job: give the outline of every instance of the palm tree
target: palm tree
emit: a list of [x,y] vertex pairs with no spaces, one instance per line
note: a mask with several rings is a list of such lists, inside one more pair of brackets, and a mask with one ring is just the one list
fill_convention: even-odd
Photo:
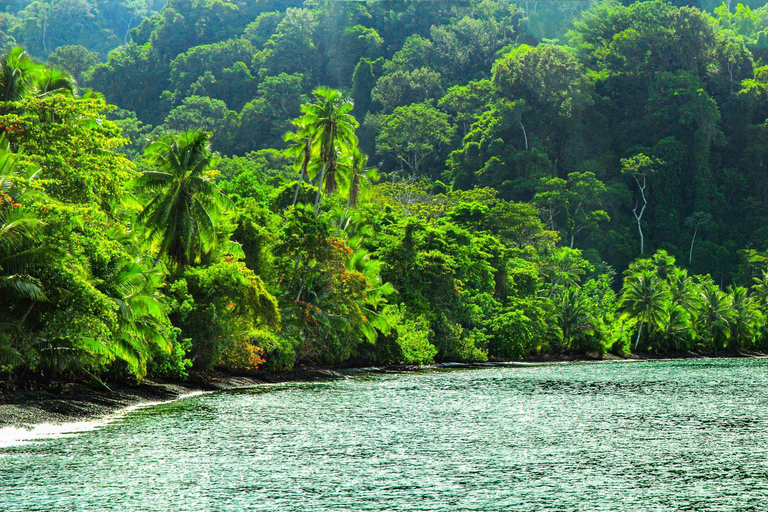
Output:
[[131,258],[126,258],[116,264],[114,269],[101,281],[96,282],[96,286],[112,300],[116,308],[119,324],[111,349],[114,355],[126,362],[134,375],[142,379],[146,374],[146,363],[150,356],[150,346],[154,345],[170,355],[171,348],[168,332],[170,325],[158,291],[162,283],[162,277],[160,273]]
[[297,128],[295,132],[289,132],[285,134],[284,140],[288,143],[288,147],[284,150],[284,154],[289,158],[294,159],[294,167],[299,175],[292,205],[295,206],[297,202],[302,182],[308,181],[309,177],[308,172],[313,154],[312,151],[312,143],[314,138],[314,134],[309,126],[306,125],[303,118],[300,118],[293,123]]
[[765,307],[768,303],[768,272],[763,271],[760,278],[755,277],[753,280],[755,283],[752,287],[752,294],[757,300],[761,306]]
[[580,292],[577,287],[569,287],[562,294],[560,298],[557,302],[558,310],[556,314],[556,323],[562,332],[563,342],[563,348],[570,348],[575,340],[594,332],[594,326],[589,314],[589,306]]
[[318,190],[315,202],[315,213],[319,212],[321,195],[324,188],[327,194],[335,192],[338,186],[337,181],[337,173],[339,169],[339,161],[357,145],[357,137],[355,131],[359,125],[356,119],[349,113],[353,107],[352,102],[344,98],[338,90],[322,87],[313,90],[316,102],[303,105],[302,110],[304,115],[301,122],[311,131],[314,137],[313,148],[319,159],[320,168],[317,180]]
[[229,199],[218,190],[212,179],[206,174],[212,159],[209,143],[212,134],[196,130],[175,134],[168,134],[148,146],[145,151],[146,159],[159,170],[144,171],[137,181],[138,187],[155,194],[139,215],[139,219],[148,230],[148,239],[158,241],[159,247],[155,267],[164,255],[178,265],[182,267],[196,262],[214,246],[216,240],[215,221],[221,211],[230,204]]
[[9,151],[7,143],[0,136],[0,364],[18,364],[23,362],[22,356],[14,345],[14,335],[18,330],[20,319],[24,319],[37,302],[47,300],[42,284],[33,271],[49,262],[51,253],[42,242],[44,223],[25,208],[24,204],[29,196],[26,189],[18,186],[17,179],[18,175],[16,155]]
[[37,74],[36,81],[36,89],[37,95],[42,96],[55,93],[74,94],[77,87],[75,80],[69,73],[62,69],[55,67],[42,67],[41,71]]
[[621,293],[619,307],[624,310],[624,315],[639,319],[640,323],[634,347],[638,348],[645,324],[651,329],[659,325],[665,308],[665,303],[669,301],[670,295],[663,282],[659,280],[656,274],[646,269],[637,274],[631,274],[626,277]]
[[368,159],[366,155],[355,148],[352,153],[347,172],[339,174],[341,188],[348,193],[348,199],[344,214],[337,227],[336,235],[337,237],[344,224],[347,220],[350,209],[356,207],[361,190],[367,189],[373,181],[378,180],[378,169],[367,167]]
[[388,333],[391,327],[386,320],[380,313],[381,309],[387,302],[387,297],[395,292],[394,286],[387,282],[383,282],[380,275],[382,262],[371,258],[370,254],[362,249],[357,249],[351,256],[347,264],[348,270],[358,272],[364,276],[367,284],[364,301],[358,302],[357,306],[362,313],[360,317],[359,328],[369,342],[374,343],[377,336],[376,329],[381,332]]
[[684,307],[673,301],[668,301],[663,304],[663,309],[660,316],[660,322],[658,328],[658,334],[662,342],[673,349],[677,351],[686,349],[693,335],[691,317]]
[[665,281],[669,280],[676,268],[675,263],[675,258],[666,251],[664,250],[659,250],[652,256],[651,261],[654,267],[658,278]]
[[32,58],[20,46],[10,50],[0,58],[0,101],[18,101],[26,97],[35,96],[43,96],[53,93],[61,93],[74,94],[76,87],[75,79],[67,72],[57,67],[48,67]]
[[700,291],[697,286],[689,276],[687,270],[675,267],[672,271],[667,280],[669,285],[669,289],[673,303],[683,308],[689,315],[693,315],[697,309],[700,299]]
[[0,306],[7,300],[12,303],[22,300],[40,301],[46,298],[39,280],[30,275],[29,271],[34,261],[40,258],[44,252],[40,245],[42,230],[44,226],[43,222],[23,208],[15,204],[11,205],[7,204],[0,207],[0,297]]
[[748,296],[747,288],[738,286],[736,287],[731,286],[728,290],[730,297],[732,312],[730,320],[730,324],[731,330],[728,347],[730,351],[735,351],[753,341],[761,321],[761,315],[759,310],[753,299]]
[[710,349],[721,349],[726,347],[726,341],[730,338],[731,332],[731,324],[733,320],[733,312],[731,308],[731,298],[723,292],[714,283],[708,283],[703,286],[702,291],[702,297],[700,309],[698,317],[698,323],[702,330],[702,337]]
[[[12,303],[21,300],[39,301],[45,298],[40,282],[29,274],[29,270],[47,253],[45,248],[40,245],[44,223],[24,207],[23,200],[27,195],[26,189],[18,186],[17,181],[19,174],[17,168],[17,156],[10,151],[6,142],[0,136],[0,299],[0,305],[7,299]],[[34,175],[26,178],[34,179]]]
[[44,67],[33,59],[20,47],[15,47],[10,50],[0,58],[0,101],[18,101],[27,96],[34,93],[39,79]]

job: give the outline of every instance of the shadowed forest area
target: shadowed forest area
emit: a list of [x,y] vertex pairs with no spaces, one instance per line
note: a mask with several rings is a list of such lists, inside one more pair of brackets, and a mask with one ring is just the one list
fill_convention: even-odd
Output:
[[184,380],[191,371],[282,371],[298,365],[345,366],[518,359],[554,355],[734,353],[768,349],[768,6],[706,2],[381,1],[377,2],[160,0],[9,1],[0,8],[0,333],[0,379],[7,387],[40,380],[135,381],[150,376]]

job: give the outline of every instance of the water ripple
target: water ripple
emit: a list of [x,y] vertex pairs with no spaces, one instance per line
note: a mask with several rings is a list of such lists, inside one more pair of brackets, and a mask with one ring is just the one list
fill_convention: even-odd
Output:
[[726,360],[722,361],[662,361],[627,364],[583,364],[367,376],[336,382],[278,385],[245,391],[211,394],[133,411],[92,430],[0,449],[0,511],[87,510],[114,511],[414,511],[724,511],[765,510],[768,493],[768,360]]

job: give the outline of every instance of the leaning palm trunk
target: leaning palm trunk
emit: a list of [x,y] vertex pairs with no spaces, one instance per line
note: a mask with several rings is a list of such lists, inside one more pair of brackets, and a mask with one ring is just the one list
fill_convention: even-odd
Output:
[[644,325],[644,319],[641,319],[640,327],[638,331],[638,335],[637,335],[635,343],[635,351],[639,345],[639,343]]
[[302,164],[302,168],[300,177],[297,184],[292,204],[294,207],[297,203],[299,194],[302,183],[308,179],[307,169],[308,167],[310,156],[309,147],[305,151],[305,155],[304,160]]
[[322,190],[326,172],[326,167],[324,164],[319,177],[316,196],[314,204],[314,210],[316,217],[319,213]]

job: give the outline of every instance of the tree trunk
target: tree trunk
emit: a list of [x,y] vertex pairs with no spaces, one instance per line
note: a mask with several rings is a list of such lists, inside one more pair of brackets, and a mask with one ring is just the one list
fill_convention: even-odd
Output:
[[637,337],[635,343],[635,350],[636,350],[639,344],[640,339],[642,331],[644,324],[644,320],[645,319],[641,320],[640,327],[638,331]]
[[698,226],[696,226],[692,239],[690,247],[689,256],[689,266],[692,262],[692,254],[694,247],[695,239],[697,234]]
[[523,132],[525,143],[525,149],[528,150],[529,148],[527,135],[526,131],[522,122],[519,122],[520,126]]
[[316,217],[319,213],[322,189],[325,177],[326,170],[326,166],[324,165],[322,170],[317,184],[318,188],[314,204],[314,210]]

